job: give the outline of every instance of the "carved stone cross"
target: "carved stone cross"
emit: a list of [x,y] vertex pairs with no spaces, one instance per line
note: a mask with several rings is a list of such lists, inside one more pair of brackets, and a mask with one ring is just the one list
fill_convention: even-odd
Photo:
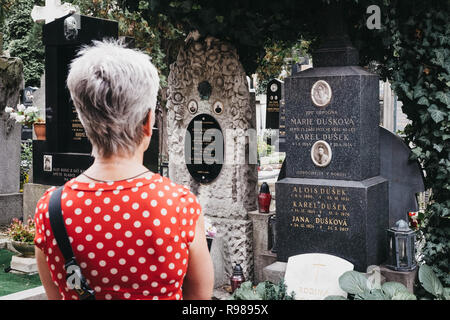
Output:
[[43,7],[38,6],[34,6],[32,11],[31,16],[34,22],[40,23],[45,22],[45,24],[49,23],[59,18],[69,14],[75,13],[79,13],[79,8],[67,3],[61,4],[61,0],[45,0],[45,6]]

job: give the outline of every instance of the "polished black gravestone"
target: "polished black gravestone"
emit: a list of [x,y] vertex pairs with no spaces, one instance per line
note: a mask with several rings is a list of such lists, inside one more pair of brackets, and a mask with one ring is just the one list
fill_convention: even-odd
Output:
[[[118,22],[74,14],[63,17],[43,26],[43,42],[45,46],[45,73],[46,137],[45,141],[33,140],[33,182],[48,185],[61,185],[78,175],[89,167],[93,162],[94,158],[90,155],[92,147],[78,117],[66,84],[70,63],[75,57],[81,46],[91,44],[93,40],[118,39]],[[144,157],[144,164],[151,170],[157,172],[158,168],[158,146],[157,130],[154,129],[152,142]]]
[[268,82],[267,86],[266,101],[266,129],[279,129],[280,104],[282,97],[281,95],[282,91],[282,84],[283,82],[277,79],[273,79]]
[[398,220],[403,220],[408,221],[408,212],[419,210],[417,199],[417,193],[425,192],[423,172],[418,161],[410,161],[411,150],[401,138],[388,130],[380,127],[380,175],[389,180],[389,226],[393,227]]
[[185,142],[185,162],[188,170],[193,179],[200,183],[209,183],[215,180],[220,173],[223,165],[224,157],[224,145],[223,134],[219,124],[215,118],[208,114],[199,114],[191,120],[186,129]]
[[[383,127],[379,127],[380,141],[380,175],[388,180],[389,186],[389,227],[394,226],[398,220],[408,220],[408,212],[420,210],[417,199],[417,194],[425,191],[423,172],[418,161],[410,161],[411,150],[401,138]],[[284,160],[277,181],[286,178],[286,160]]]
[[321,19],[328,24],[324,43],[313,55],[313,68],[295,74],[285,79],[286,149],[286,177],[276,183],[276,196],[277,260],[286,262],[290,256],[306,253],[325,253],[338,256],[353,263],[357,271],[365,271],[368,265],[382,263],[386,256],[386,230],[389,218],[388,181],[380,176],[379,117],[379,81],[377,76],[358,66],[358,54],[349,42],[343,27],[342,15],[338,6],[330,4]]

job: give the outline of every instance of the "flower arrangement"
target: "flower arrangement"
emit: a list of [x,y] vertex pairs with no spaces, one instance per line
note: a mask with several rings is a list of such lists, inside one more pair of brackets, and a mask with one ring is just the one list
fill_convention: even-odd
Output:
[[204,218],[205,228],[206,237],[209,238],[213,238],[216,236],[217,232],[217,231],[216,227],[213,226],[209,218],[205,216]]
[[33,219],[30,216],[25,224],[17,218],[13,219],[12,223],[7,231],[8,236],[14,241],[32,244],[34,243],[35,233],[35,224]]
[[39,114],[39,110],[37,107],[33,106],[29,106],[27,107],[22,104],[18,104],[17,106],[17,110],[11,107],[6,107],[5,110],[6,113],[9,113],[11,119],[13,119],[18,123],[28,126],[30,126],[34,124],[35,123],[40,123],[44,122],[42,118],[40,118]]

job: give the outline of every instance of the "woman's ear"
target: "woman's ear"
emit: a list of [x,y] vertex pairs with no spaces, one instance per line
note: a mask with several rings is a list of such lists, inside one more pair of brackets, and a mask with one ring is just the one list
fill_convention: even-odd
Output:
[[147,117],[147,118],[143,125],[144,133],[146,136],[151,137],[152,135],[152,121],[153,113],[150,111],[149,110]]

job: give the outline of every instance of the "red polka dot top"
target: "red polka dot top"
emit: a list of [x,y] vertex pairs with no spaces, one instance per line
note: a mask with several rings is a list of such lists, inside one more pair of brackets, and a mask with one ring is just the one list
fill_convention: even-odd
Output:
[[[185,187],[172,183],[169,179],[156,174],[149,177],[105,183],[93,183],[79,182],[73,179],[66,183],[62,195],[61,205],[66,228],[76,259],[95,294],[97,300],[108,299],[182,299],[182,286],[188,263],[189,247],[194,238],[196,222],[201,212],[201,208],[195,196]],[[35,215],[36,231],[35,244],[45,253],[52,279],[65,300],[78,299],[76,292],[67,287],[64,260],[51,230],[48,211],[48,203],[54,187],[48,190],[38,202]]]

